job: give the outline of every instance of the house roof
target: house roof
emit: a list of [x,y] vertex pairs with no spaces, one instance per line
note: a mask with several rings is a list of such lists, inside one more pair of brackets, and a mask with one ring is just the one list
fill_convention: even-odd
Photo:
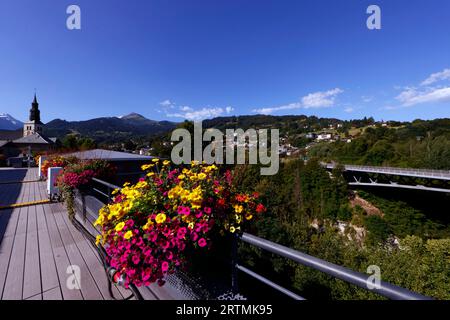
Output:
[[2,147],[8,143],[10,142],[7,140],[0,140],[0,147]]
[[23,136],[23,132],[21,128],[20,130],[11,131],[7,130],[0,130],[0,140],[6,140],[8,141],[12,140],[17,139]]
[[141,155],[109,150],[101,149],[92,149],[94,150],[83,151],[67,154],[64,156],[74,156],[80,159],[87,160],[100,159],[110,161],[144,161],[152,159],[156,157],[149,156],[145,156]]
[[20,144],[54,144],[54,143],[51,139],[44,136],[38,133],[33,133],[33,134],[13,140],[13,143]]

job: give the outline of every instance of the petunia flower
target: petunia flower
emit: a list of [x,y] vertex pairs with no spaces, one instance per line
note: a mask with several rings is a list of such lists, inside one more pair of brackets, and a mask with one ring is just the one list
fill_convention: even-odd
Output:
[[205,247],[207,245],[207,241],[203,238],[201,238],[200,240],[199,238],[198,245],[201,247]]
[[168,268],[169,270],[169,263],[167,261],[163,261],[161,265],[161,268],[162,272],[165,272],[163,273],[167,272]]

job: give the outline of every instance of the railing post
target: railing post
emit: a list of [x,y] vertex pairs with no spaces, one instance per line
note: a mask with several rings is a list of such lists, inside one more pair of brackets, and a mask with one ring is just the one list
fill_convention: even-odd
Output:
[[238,238],[237,234],[233,234],[232,236],[231,251],[231,265],[232,271],[231,269],[232,290],[234,294],[237,294],[239,290],[238,285],[238,271],[237,267],[238,261]]

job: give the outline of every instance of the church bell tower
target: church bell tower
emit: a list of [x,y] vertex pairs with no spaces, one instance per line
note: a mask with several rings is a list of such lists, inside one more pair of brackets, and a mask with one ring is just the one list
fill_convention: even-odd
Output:
[[40,120],[40,114],[39,105],[37,101],[36,95],[35,93],[34,98],[34,99],[31,105],[29,120],[29,121],[24,124],[23,136],[25,137],[32,134],[37,133],[42,134],[43,127],[43,123]]

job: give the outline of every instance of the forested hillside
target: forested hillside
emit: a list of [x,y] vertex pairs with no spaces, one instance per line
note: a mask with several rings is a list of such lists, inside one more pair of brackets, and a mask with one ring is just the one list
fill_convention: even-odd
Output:
[[333,160],[342,163],[351,164],[378,165],[421,168],[446,169],[450,169],[450,119],[438,119],[429,121],[416,120],[410,123],[405,123],[397,127],[369,127],[359,136],[353,139],[351,143],[340,141],[332,143],[320,143],[310,149],[309,154],[312,157],[318,157],[325,160]]
[[[271,240],[335,263],[363,272],[372,264],[380,267],[383,280],[436,298],[450,299],[450,284],[443,280],[450,278],[450,232],[447,221],[435,217],[446,215],[445,208],[450,205],[448,197],[440,200],[434,215],[417,208],[414,204],[403,201],[388,200],[379,196],[360,191],[357,196],[366,199],[379,208],[379,214],[368,213],[362,207],[353,205],[351,199],[356,195],[348,189],[339,169],[335,170],[331,177],[314,159],[305,164],[299,160],[295,160],[283,164],[278,175],[261,177],[254,166],[238,167],[238,182],[244,190],[254,190],[259,192],[270,209],[251,232]],[[376,298],[376,296],[305,267],[290,263],[284,259],[274,257],[245,245],[240,248],[243,261],[248,264],[289,287],[293,287],[305,297],[335,299]],[[339,226],[345,226],[344,232]]]

